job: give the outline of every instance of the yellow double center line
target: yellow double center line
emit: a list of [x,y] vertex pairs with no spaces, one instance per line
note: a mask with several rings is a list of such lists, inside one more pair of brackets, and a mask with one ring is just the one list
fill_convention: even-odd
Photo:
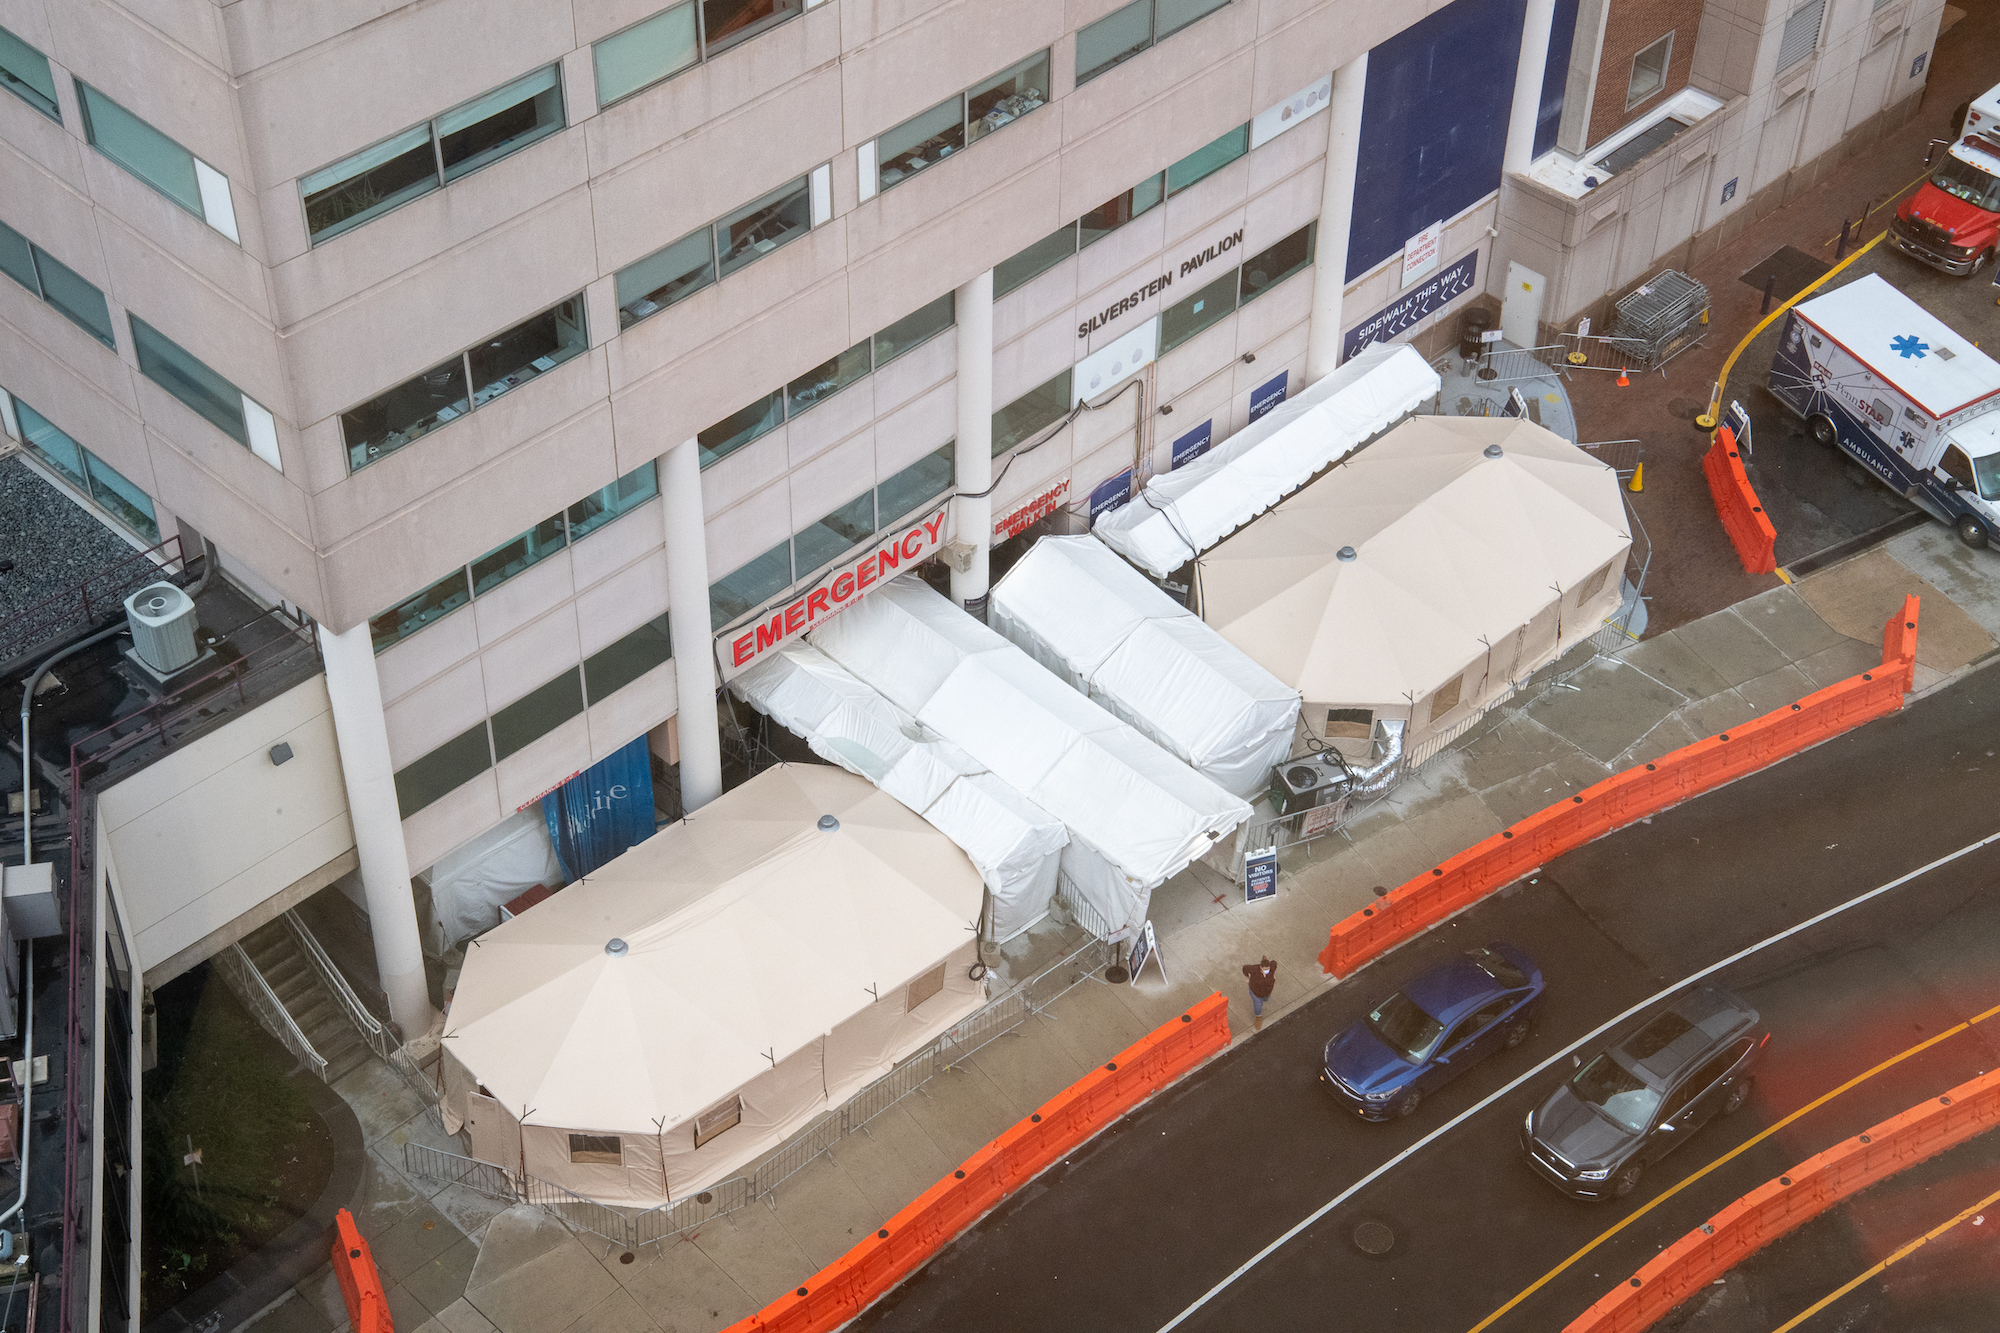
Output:
[[[1608,1240],[1675,1195],[1792,1123],[1890,1068],[2000,1013],[1999,1004],[1891,1057],[1813,1100],[1658,1195],[1583,1246],[1473,1327],[1468,1333],[1482,1333],[1536,1292]],[[1861,1282],[1875,1271],[1855,1280]]]

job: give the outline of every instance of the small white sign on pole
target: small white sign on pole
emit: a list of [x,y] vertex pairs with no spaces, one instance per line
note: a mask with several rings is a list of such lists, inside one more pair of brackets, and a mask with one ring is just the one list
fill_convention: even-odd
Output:
[[1439,266],[1443,236],[1443,220],[1438,220],[1407,240],[1403,252],[1401,286],[1406,287],[1435,271]]

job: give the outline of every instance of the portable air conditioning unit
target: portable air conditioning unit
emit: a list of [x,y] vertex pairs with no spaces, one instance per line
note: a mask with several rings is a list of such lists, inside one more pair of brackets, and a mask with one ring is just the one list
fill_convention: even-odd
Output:
[[159,675],[171,675],[194,663],[199,655],[195,636],[196,610],[193,600],[180,588],[170,583],[160,582],[140,589],[125,600],[127,623],[133,638],[134,648],[142,663]]
[[1339,795],[1341,774],[1338,768],[1311,758],[1287,760],[1277,766],[1269,792],[1270,802],[1279,815],[1289,815],[1327,803]]

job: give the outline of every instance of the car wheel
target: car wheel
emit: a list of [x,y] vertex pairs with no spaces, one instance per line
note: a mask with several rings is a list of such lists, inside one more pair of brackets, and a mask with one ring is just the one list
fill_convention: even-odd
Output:
[[1413,1088],[1396,1104],[1395,1111],[1398,1118],[1409,1118],[1420,1106],[1423,1096],[1421,1090]]
[[1636,1162],[1626,1166],[1613,1177],[1612,1184],[1613,1197],[1621,1199],[1631,1194],[1639,1183],[1643,1173],[1643,1167]]
[[1518,1022],[1507,1032],[1504,1045],[1506,1049],[1514,1049],[1521,1045],[1527,1038],[1530,1032],[1531,1024],[1529,1020],[1523,1019]]
[[1814,413],[1807,418],[1807,429],[1814,442],[1822,446],[1831,447],[1837,443],[1838,432],[1834,422],[1826,414]]
[[1754,1082],[1751,1077],[1744,1077],[1733,1085],[1725,1102],[1721,1109],[1723,1115],[1730,1115],[1741,1109],[1748,1101]]
[[1989,541],[1989,535],[1983,523],[1973,515],[1967,514],[1959,517],[1955,524],[1957,535],[1965,545],[1974,549],[1985,549]]

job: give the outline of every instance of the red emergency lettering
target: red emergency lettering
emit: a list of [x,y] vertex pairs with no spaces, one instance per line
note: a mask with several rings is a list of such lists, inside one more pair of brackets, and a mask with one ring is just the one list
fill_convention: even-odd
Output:
[[809,593],[806,600],[806,616],[809,621],[818,615],[827,612],[829,608],[829,591],[824,588],[816,588]]
[[802,630],[806,621],[805,602],[801,600],[788,606],[783,613],[783,623],[786,634],[795,634]]
[[782,614],[774,614],[768,625],[760,624],[755,627],[756,651],[760,653],[777,645],[784,638],[783,619]]
[[836,603],[843,602],[855,593],[855,576],[852,571],[842,573],[835,578],[830,586],[832,597]]
[[927,539],[932,542],[937,541],[939,532],[945,520],[945,512],[941,512],[923,525]]
[[746,664],[753,655],[750,648],[755,636],[747,633],[732,642],[732,665],[740,667]]
[[903,558],[913,562],[917,560],[924,549],[921,531],[913,528],[903,539],[901,545],[901,551]]
[[877,567],[875,559],[871,557],[858,566],[856,570],[856,582],[857,590],[864,589],[869,586],[877,579]]
[[901,559],[897,542],[892,541],[889,545],[879,550],[876,558],[879,573],[886,576],[887,571],[897,568]]

